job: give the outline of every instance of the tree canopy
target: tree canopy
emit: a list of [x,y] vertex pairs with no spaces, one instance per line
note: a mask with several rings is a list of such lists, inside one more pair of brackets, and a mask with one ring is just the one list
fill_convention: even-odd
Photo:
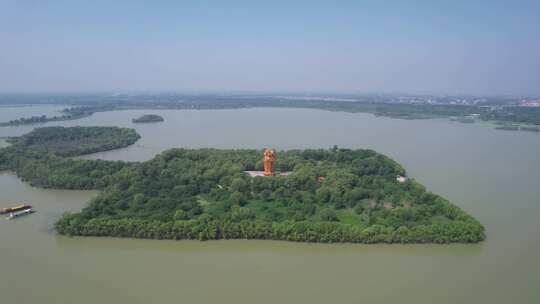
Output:
[[427,191],[412,178],[401,184],[396,179],[396,175],[405,175],[404,169],[396,162],[371,150],[296,150],[279,152],[275,167],[283,171],[292,171],[288,176],[251,177],[243,171],[262,169],[261,150],[171,149],[146,162],[131,164],[113,176],[109,186],[80,213],[65,215],[56,225],[58,232],[71,235],[104,235],[130,237],[182,239],[256,238],[316,242],[360,242],[365,243],[392,242],[477,242],[484,239],[484,228],[480,223],[443,198]]

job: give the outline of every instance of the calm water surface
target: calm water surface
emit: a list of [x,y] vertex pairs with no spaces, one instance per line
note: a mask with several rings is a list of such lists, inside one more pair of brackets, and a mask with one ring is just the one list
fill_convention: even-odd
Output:
[[[405,245],[303,244],[268,241],[162,241],[102,238],[70,238],[55,235],[51,229],[54,222],[64,211],[81,209],[98,192],[47,190],[32,188],[10,173],[0,173],[0,206],[8,206],[18,201],[29,201],[39,213],[12,221],[0,220],[0,303],[236,303],[540,303],[540,152],[540,134],[498,131],[482,125],[469,125],[443,120],[410,121],[376,117],[369,115],[293,109],[245,109],[212,111],[123,111],[100,113],[81,120],[44,125],[116,125],[136,128],[143,138],[130,148],[95,154],[89,158],[145,160],[170,147],[260,148],[268,146],[280,149],[339,146],[355,148],[371,148],[388,155],[402,163],[409,173],[433,191],[446,197],[479,219],[487,227],[488,239],[477,245]],[[132,125],[131,118],[147,113],[158,114],[165,118],[165,123]],[[39,113],[21,114],[21,108],[0,108],[0,121]],[[0,137],[24,134],[33,127],[0,127]],[[40,106],[43,114],[58,111],[57,107]]]

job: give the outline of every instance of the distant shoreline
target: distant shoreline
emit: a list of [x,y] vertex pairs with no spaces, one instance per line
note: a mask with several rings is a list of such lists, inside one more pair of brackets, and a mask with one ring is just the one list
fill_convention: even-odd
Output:
[[[0,122],[0,127],[39,124],[54,121],[68,121],[87,117],[99,112],[103,112],[123,110],[213,110],[259,108],[283,108],[314,109],[328,111],[352,113],[366,113],[384,117],[413,120],[419,119],[452,118],[460,122],[490,121],[499,124],[519,124],[529,128],[540,126],[540,108],[508,107],[494,110],[479,106],[461,105],[400,104],[396,103],[338,101],[316,100],[275,100],[259,99],[241,100],[218,99],[209,101],[143,102],[89,103],[65,108],[61,111],[64,115],[55,117],[43,116],[25,117],[6,122]],[[32,106],[28,104],[24,106]]]

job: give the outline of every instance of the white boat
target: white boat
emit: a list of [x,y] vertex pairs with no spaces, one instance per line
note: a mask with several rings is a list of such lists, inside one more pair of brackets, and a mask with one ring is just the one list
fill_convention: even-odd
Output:
[[5,218],[9,220],[22,216],[27,215],[28,215],[35,212],[36,211],[31,208],[29,209],[27,209],[19,211],[9,213],[9,215]]

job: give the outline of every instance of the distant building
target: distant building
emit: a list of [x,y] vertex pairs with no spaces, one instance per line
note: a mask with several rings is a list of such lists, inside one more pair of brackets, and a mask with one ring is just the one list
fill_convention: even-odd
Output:
[[265,149],[263,155],[263,157],[264,171],[243,171],[252,177],[253,177],[262,176],[260,177],[269,176],[286,176],[290,174],[290,172],[276,172],[274,167],[275,159],[274,151],[270,149]]
[[399,183],[403,183],[407,181],[407,178],[404,176],[398,175],[396,178],[396,179]]
[[520,102],[520,106],[525,107],[540,107],[540,100],[524,100]]

